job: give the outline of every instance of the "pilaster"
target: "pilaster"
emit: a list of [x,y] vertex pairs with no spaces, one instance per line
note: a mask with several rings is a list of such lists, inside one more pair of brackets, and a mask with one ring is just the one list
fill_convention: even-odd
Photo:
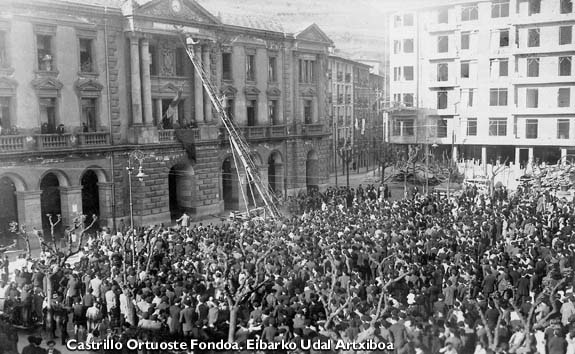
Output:
[[[195,110],[195,119],[197,123],[204,123],[204,111],[203,86],[202,81],[199,74],[194,70],[194,88]],[[202,63],[202,46],[198,45],[195,50],[196,56],[196,60],[201,67]]]
[[149,42],[147,38],[143,38],[141,44],[141,73],[143,101],[143,121],[145,125],[153,125],[152,100],[151,88],[150,69],[150,61],[149,46]]
[[131,85],[132,114],[132,125],[142,125],[142,113],[141,90],[140,70],[139,39],[136,35],[129,35],[130,49]]

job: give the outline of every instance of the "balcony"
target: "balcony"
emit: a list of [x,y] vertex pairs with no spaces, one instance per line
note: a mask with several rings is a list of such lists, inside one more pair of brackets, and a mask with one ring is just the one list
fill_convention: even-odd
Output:
[[102,146],[110,144],[110,134],[107,132],[91,132],[87,133],[79,133],[77,137],[78,137],[78,144],[81,146]]
[[287,130],[285,125],[279,125],[275,126],[270,126],[269,129],[269,137],[272,138],[276,138],[285,137],[287,134]]
[[109,132],[91,132],[87,133],[81,133],[73,134],[69,133],[61,134],[42,134],[20,135],[8,135],[0,136],[0,153],[24,152],[39,151],[53,151],[80,148],[89,148],[110,145],[110,136]]
[[259,139],[266,138],[266,126],[252,126],[248,127],[241,127],[240,129],[244,136],[248,139]]
[[37,149],[41,151],[48,150],[54,150],[72,148],[72,134],[68,133],[63,134],[42,134],[34,135],[36,139],[37,145]]
[[0,136],[0,152],[15,152],[22,151],[26,150],[26,140],[25,136],[19,135],[10,135],[8,136]]
[[320,135],[324,134],[324,129],[323,131],[324,125],[322,124],[305,124],[303,127],[303,134],[306,135]]
[[175,141],[176,139],[175,130],[171,129],[166,129],[164,130],[159,130],[158,133],[159,142],[163,143]]

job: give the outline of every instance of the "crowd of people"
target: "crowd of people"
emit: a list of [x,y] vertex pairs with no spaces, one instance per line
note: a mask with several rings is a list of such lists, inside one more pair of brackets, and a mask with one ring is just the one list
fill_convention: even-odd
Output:
[[[428,353],[466,354],[505,353],[575,354],[575,297],[572,270],[575,265],[573,201],[559,200],[548,192],[508,194],[503,188],[489,195],[469,187],[459,196],[422,195],[415,192],[408,198],[392,201],[384,187],[368,186],[354,189],[334,188],[298,197],[299,212],[283,219],[215,224],[188,223],[174,227],[155,226],[136,230],[110,230],[106,228],[84,240],[78,260],[63,265],[51,249],[46,248],[39,260],[29,260],[13,274],[3,274],[0,284],[0,309],[16,324],[45,326],[49,337],[91,343],[107,339],[164,341],[194,338],[204,342],[233,341],[241,346],[254,337],[266,343],[298,343],[296,352],[311,352],[300,345],[306,341],[391,343],[395,354]],[[330,352],[354,352],[333,347]]]

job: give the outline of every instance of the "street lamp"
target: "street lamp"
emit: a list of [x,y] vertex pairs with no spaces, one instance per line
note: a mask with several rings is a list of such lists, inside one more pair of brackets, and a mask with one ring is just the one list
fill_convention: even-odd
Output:
[[137,160],[139,164],[138,171],[136,176],[140,182],[143,182],[144,177],[146,177],[143,171],[142,165],[145,155],[142,151],[138,150],[133,150],[128,155],[128,166],[125,168],[128,172],[129,201],[130,213],[130,231],[132,234],[132,267],[135,263],[135,252],[134,225],[133,202],[132,179],[132,174],[135,168],[132,164],[132,160]]
[[339,147],[338,153],[339,155],[342,159],[345,164],[346,168],[346,183],[348,190],[349,188],[349,164],[352,159],[353,159],[354,155],[354,149],[352,145],[348,142],[347,141],[340,149]]

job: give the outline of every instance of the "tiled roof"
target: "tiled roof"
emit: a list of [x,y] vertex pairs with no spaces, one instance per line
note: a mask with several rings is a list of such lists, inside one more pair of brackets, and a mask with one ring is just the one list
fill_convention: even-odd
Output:
[[268,31],[280,32],[284,32],[283,26],[278,22],[270,18],[251,15],[227,14],[222,13],[218,13],[217,16],[221,20],[223,24],[234,26],[242,27]]

